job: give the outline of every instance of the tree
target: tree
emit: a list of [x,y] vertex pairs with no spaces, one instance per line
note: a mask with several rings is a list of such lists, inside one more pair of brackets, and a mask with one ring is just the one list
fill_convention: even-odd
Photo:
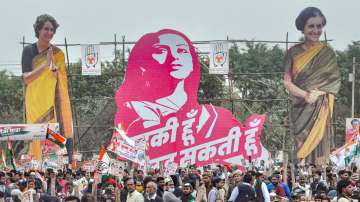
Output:
[[[240,49],[235,43],[230,50],[230,58],[235,90],[233,97],[239,99],[235,104],[235,114],[237,118],[243,122],[252,114],[256,113],[267,115],[267,120],[263,134],[263,142],[270,151],[275,151],[281,149],[283,145],[284,138],[288,133],[288,111],[287,100],[288,96],[282,83],[283,74],[282,73],[282,63],[285,52],[276,45],[270,48],[265,43],[259,43],[247,42],[245,48]],[[289,147],[291,142],[289,140],[287,146]]]
[[21,78],[13,75],[5,71],[0,71],[0,124],[19,123],[23,123],[23,91]]
[[[345,118],[351,118],[351,113],[352,83],[348,81],[349,75],[348,77],[349,73],[352,73],[352,65],[353,57],[356,57],[358,65],[360,60],[360,47],[357,43],[353,43],[348,45],[347,49],[343,51],[336,51],[338,64],[340,69],[342,78],[341,79],[341,87],[339,92],[337,96],[336,95],[334,125],[336,129],[336,137],[335,142],[338,146],[344,144],[345,130]],[[356,71],[357,78],[355,81],[355,117],[359,117],[360,111],[359,102],[360,104],[360,94],[359,90],[360,80],[359,78],[360,72],[359,66],[357,65]]]
[[[114,98],[115,93],[123,79],[124,73],[124,68],[122,62],[122,57],[117,57],[112,61],[106,61],[101,64],[102,68],[102,72],[101,76],[81,76],[81,62],[71,64],[69,68],[70,75],[69,78],[72,105],[73,113],[75,140],[75,148],[84,151],[95,151],[100,149],[102,145],[107,145],[112,135],[113,129],[113,120],[116,109]],[[121,55],[120,51],[117,51],[116,56]]]

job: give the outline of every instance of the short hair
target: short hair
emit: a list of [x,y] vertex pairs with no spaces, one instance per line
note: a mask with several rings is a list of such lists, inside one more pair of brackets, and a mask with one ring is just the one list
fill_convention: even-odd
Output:
[[257,175],[255,174],[257,173],[253,170],[251,170],[247,172],[249,174],[253,176]]
[[299,179],[298,177],[299,180],[302,179],[306,180],[306,177],[303,175],[299,175]]
[[299,31],[304,31],[304,28],[306,23],[309,18],[314,17],[318,17],[318,16],[323,18],[323,22],[322,25],[325,26],[327,21],[325,17],[321,11],[321,10],[315,7],[308,7],[304,9],[303,9],[300,13],[296,19],[295,23],[296,27]]
[[55,173],[53,169],[51,168],[47,168],[45,172],[48,174],[53,173]]
[[81,198],[81,202],[90,202],[95,201],[95,197],[92,195],[88,193],[84,194]]
[[213,178],[212,181],[213,186],[217,186],[215,185],[223,180],[221,178],[216,176],[216,177]]
[[50,15],[46,14],[43,14],[37,17],[35,22],[33,26],[34,27],[35,35],[38,39],[39,37],[39,31],[43,28],[44,24],[48,21],[52,24],[54,31],[55,34],[56,32],[56,31],[59,26],[59,25],[55,19],[55,18]]
[[70,196],[64,199],[65,202],[71,201],[73,201],[76,200],[74,201],[80,202],[80,199],[78,197],[74,196]]
[[338,175],[342,175],[346,173],[347,173],[350,177],[352,173],[350,172],[352,171],[344,170],[345,169],[341,170],[338,172]]
[[272,174],[270,179],[275,178],[278,180],[280,180],[280,175],[278,174]]
[[259,172],[256,172],[255,176],[258,177],[263,176],[265,174],[261,171],[257,171]]
[[342,194],[342,189],[346,187],[351,184],[351,182],[347,180],[340,180],[337,184],[337,189],[338,195]]
[[253,177],[252,176],[250,173],[246,173],[243,178],[243,181],[247,183],[251,183]]
[[158,179],[156,180],[157,182],[164,181],[166,179],[164,177],[160,176],[156,178]]
[[147,176],[143,179],[143,183],[145,187],[147,184],[148,183],[152,181],[152,177],[151,176]]
[[126,180],[126,185],[130,182],[135,183],[134,179],[132,178],[130,178]]
[[148,182],[146,186],[151,186],[157,190],[157,184],[155,182],[151,181],[149,182]]
[[316,174],[320,176],[322,176],[322,172],[319,170],[315,171],[314,174]]
[[354,125],[356,123],[360,123],[360,120],[356,119],[352,119],[354,120],[351,120],[351,125]]

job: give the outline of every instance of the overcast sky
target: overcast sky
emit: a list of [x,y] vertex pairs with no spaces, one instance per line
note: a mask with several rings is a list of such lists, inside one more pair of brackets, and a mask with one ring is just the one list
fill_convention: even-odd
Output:
[[[296,30],[294,23],[296,17],[303,8],[310,6],[316,6],[322,10],[328,21],[325,31],[328,39],[335,39],[331,44],[336,50],[344,50],[354,40],[360,40],[360,30],[359,26],[360,14],[360,0],[337,1],[333,0],[221,0],[180,0],[176,1],[170,0],[64,0],[57,1],[47,0],[14,0],[2,2],[0,16],[1,25],[0,38],[1,49],[0,60],[0,69],[6,66],[16,73],[20,70],[18,65],[10,66],[4,64],[20,64],[22,47],[19,43],[24,35],[27,42],[36,42],[32,26],[37,16],[44,13],[52,14],[60,25],[53,41],[55,43],[63,43],[66,36],[68,43],[97,43],[105,41],[112,41],[115,33],[119,36],[125,35],[127,40],[134,41],[146,33],[157,31],[163,28],[171,28],[181,31],[192,40],[213,40],[224,39],[228,36],[233,39],[280,40],[285,40],[286,32],[289,32],[289,40],[297,40],[302,34]],[[80,57],[80,48],[70,48],[70,61],[75,60]],[[103,54],[103,59],[110,59],[112,54]],[[109,53],[113,47],[102,47]]]

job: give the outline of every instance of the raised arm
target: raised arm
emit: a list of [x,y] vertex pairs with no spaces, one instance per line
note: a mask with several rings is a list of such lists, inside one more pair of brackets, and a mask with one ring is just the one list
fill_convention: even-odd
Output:
[[49,49],[47,52],[47,60],[42,63],[38,68],[34,69],[32,67],[31,59],[30,59],[28,54],[25,52],[25,48],[22,55],[22,68],[27,70],[31,70],[32,71],[24,72],[22,76],[25,84],[26,85],[30,84],[30,83],[38,78],[45,69],[45,68],[49,67],[52,62],[52,58],[53,52],[52,54],[52,49]]

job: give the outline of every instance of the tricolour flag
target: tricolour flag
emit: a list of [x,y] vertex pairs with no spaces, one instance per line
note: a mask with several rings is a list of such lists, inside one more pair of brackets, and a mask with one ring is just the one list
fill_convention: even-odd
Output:
[[2,161],[1,167],[3,171],[5,169],[7,165],[6,164],[6,158],[5,153],[3,148],[2,150],[2,155],[1,153],[2,157],[1,159]]
[[55,132],[48,128],[47,131],[47,133],[46,138],[50,141],[51,141],[56,144],[62,148],[65,146],[66,142],[66,138]]
[[110,166],[110,159],[106,151],[105,147],[101,147],[103,148],[101,149],[98,161],[97,169],[99,172],[100,173],[105,174],[109,172]]
[[330,154],[330,160],[336,165],[338,169],[342,169],[347,168],[345,167],[349,165],[353,162],[356,162],[360,157],[360,138],[355,138],[355,141],[350,141]]
[[16,164],[16,160],[15,158],[13,149],[12,144],[10,141],[7,141],[7,153],[11,163],[15,171],[17,167]]

